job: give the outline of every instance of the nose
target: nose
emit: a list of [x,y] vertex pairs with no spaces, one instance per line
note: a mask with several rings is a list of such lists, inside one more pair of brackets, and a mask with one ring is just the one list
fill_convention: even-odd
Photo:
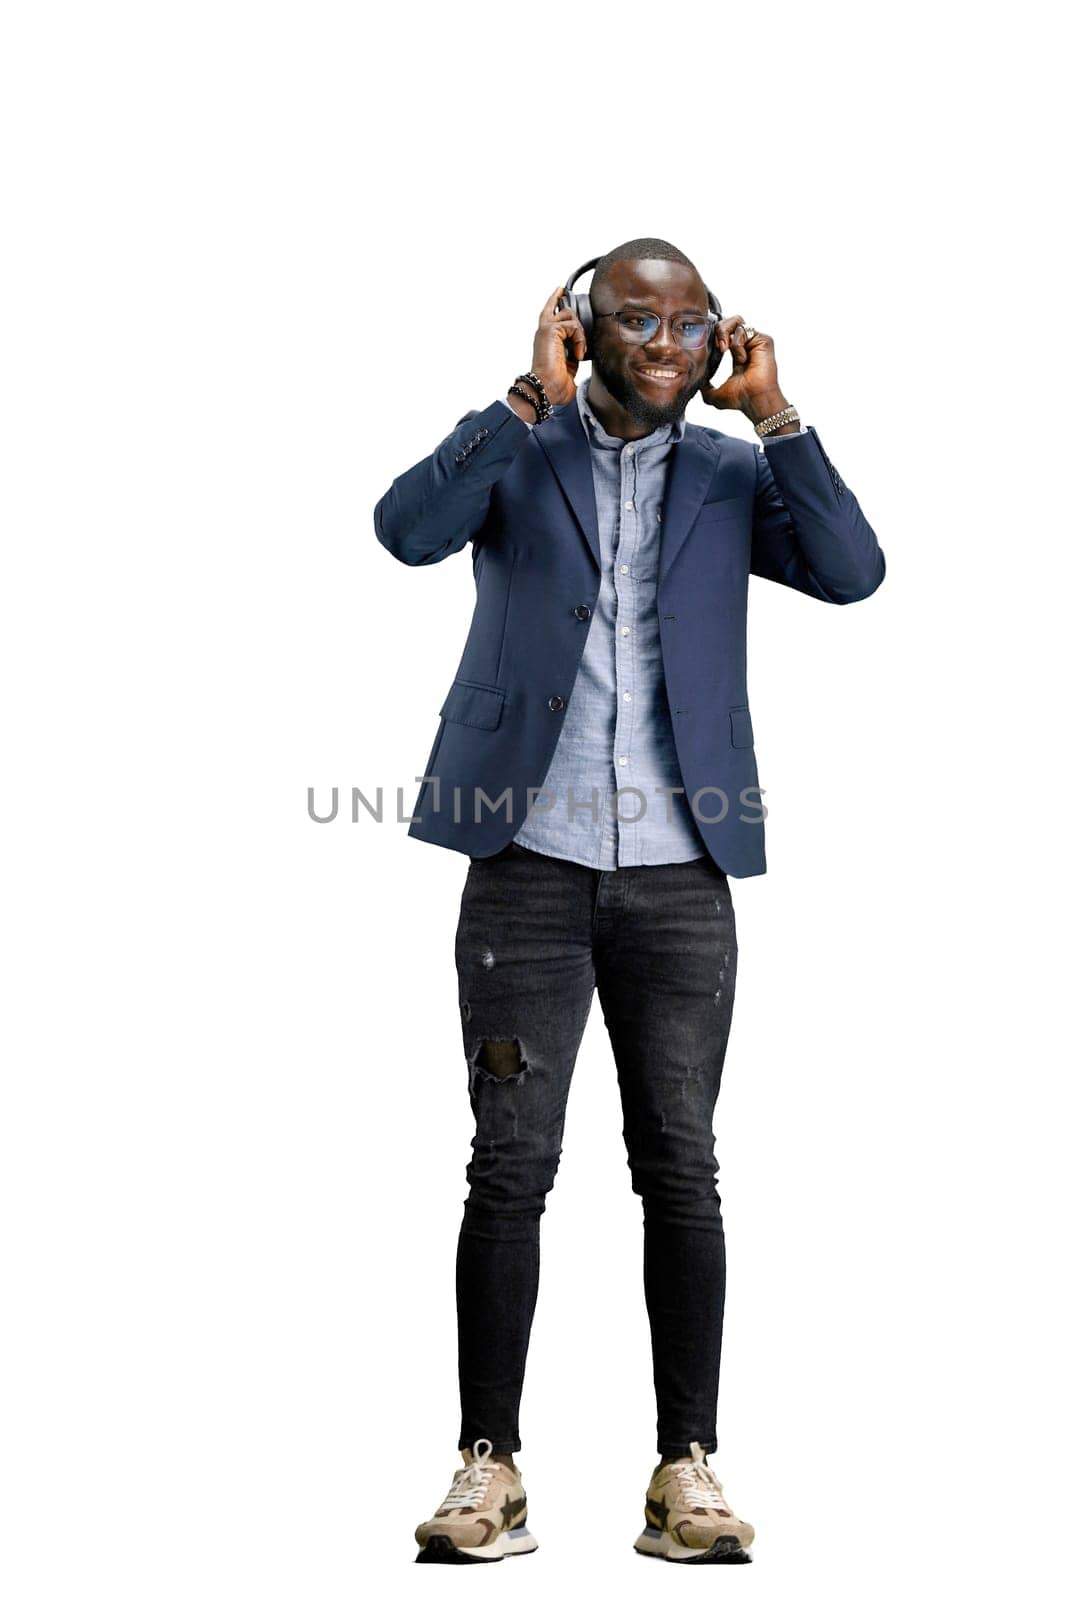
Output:
[[654,335],[643,347],[646,352],[666,354],[673,346],[681,356],[685,356],[684,348],[676,341],[669,320],[662,318]]

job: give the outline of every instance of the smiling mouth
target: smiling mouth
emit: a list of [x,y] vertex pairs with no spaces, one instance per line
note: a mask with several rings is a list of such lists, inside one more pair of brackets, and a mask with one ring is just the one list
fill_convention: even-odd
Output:
[[648,382],[665,387],[674,386],[684,375],[682,369],[653,366],[638,366],[634,369],[636,374]]

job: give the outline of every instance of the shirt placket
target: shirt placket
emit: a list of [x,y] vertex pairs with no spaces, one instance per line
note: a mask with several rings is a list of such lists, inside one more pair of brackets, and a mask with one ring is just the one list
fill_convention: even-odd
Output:
[[[637,550],[641,509],[639,497],[639,450],[633,443],[623,446],[620,464],[620,535],[615,556],[614,580],[617,598],[616,649],[616,727],[613,753],[617,788],[636,787],[632,768],[636,698],[637,622],[634,583],[634,567]],[[636,833],[639,822],[620,820],[618,827],[618,860],[620,866],[636,864],[638,856]],[[640,812],[640,800],[632,793],[617,801],[623,818]]]

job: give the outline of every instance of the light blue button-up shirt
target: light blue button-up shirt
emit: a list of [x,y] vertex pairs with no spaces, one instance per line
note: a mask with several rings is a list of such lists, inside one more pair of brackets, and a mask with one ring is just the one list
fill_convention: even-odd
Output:
[[657,601],[661,514],[672,447],[684,434],[685,418],[631,442],[608,434],[587,403],[588,378],[577,384],[575,401],[589,442],[600,538],[601,578],[598,597],[559,739],[540,794],[514,838],[527,848],[602,870],[692,860],[707,852],[684,796],[664,681]]

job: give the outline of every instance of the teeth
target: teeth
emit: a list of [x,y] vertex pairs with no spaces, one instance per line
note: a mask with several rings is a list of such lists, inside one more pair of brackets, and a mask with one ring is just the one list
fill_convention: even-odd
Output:
[[657,377],[674,377],[678,375],[674,369],[663,369],[646,367],[638,369],[647,375]]

